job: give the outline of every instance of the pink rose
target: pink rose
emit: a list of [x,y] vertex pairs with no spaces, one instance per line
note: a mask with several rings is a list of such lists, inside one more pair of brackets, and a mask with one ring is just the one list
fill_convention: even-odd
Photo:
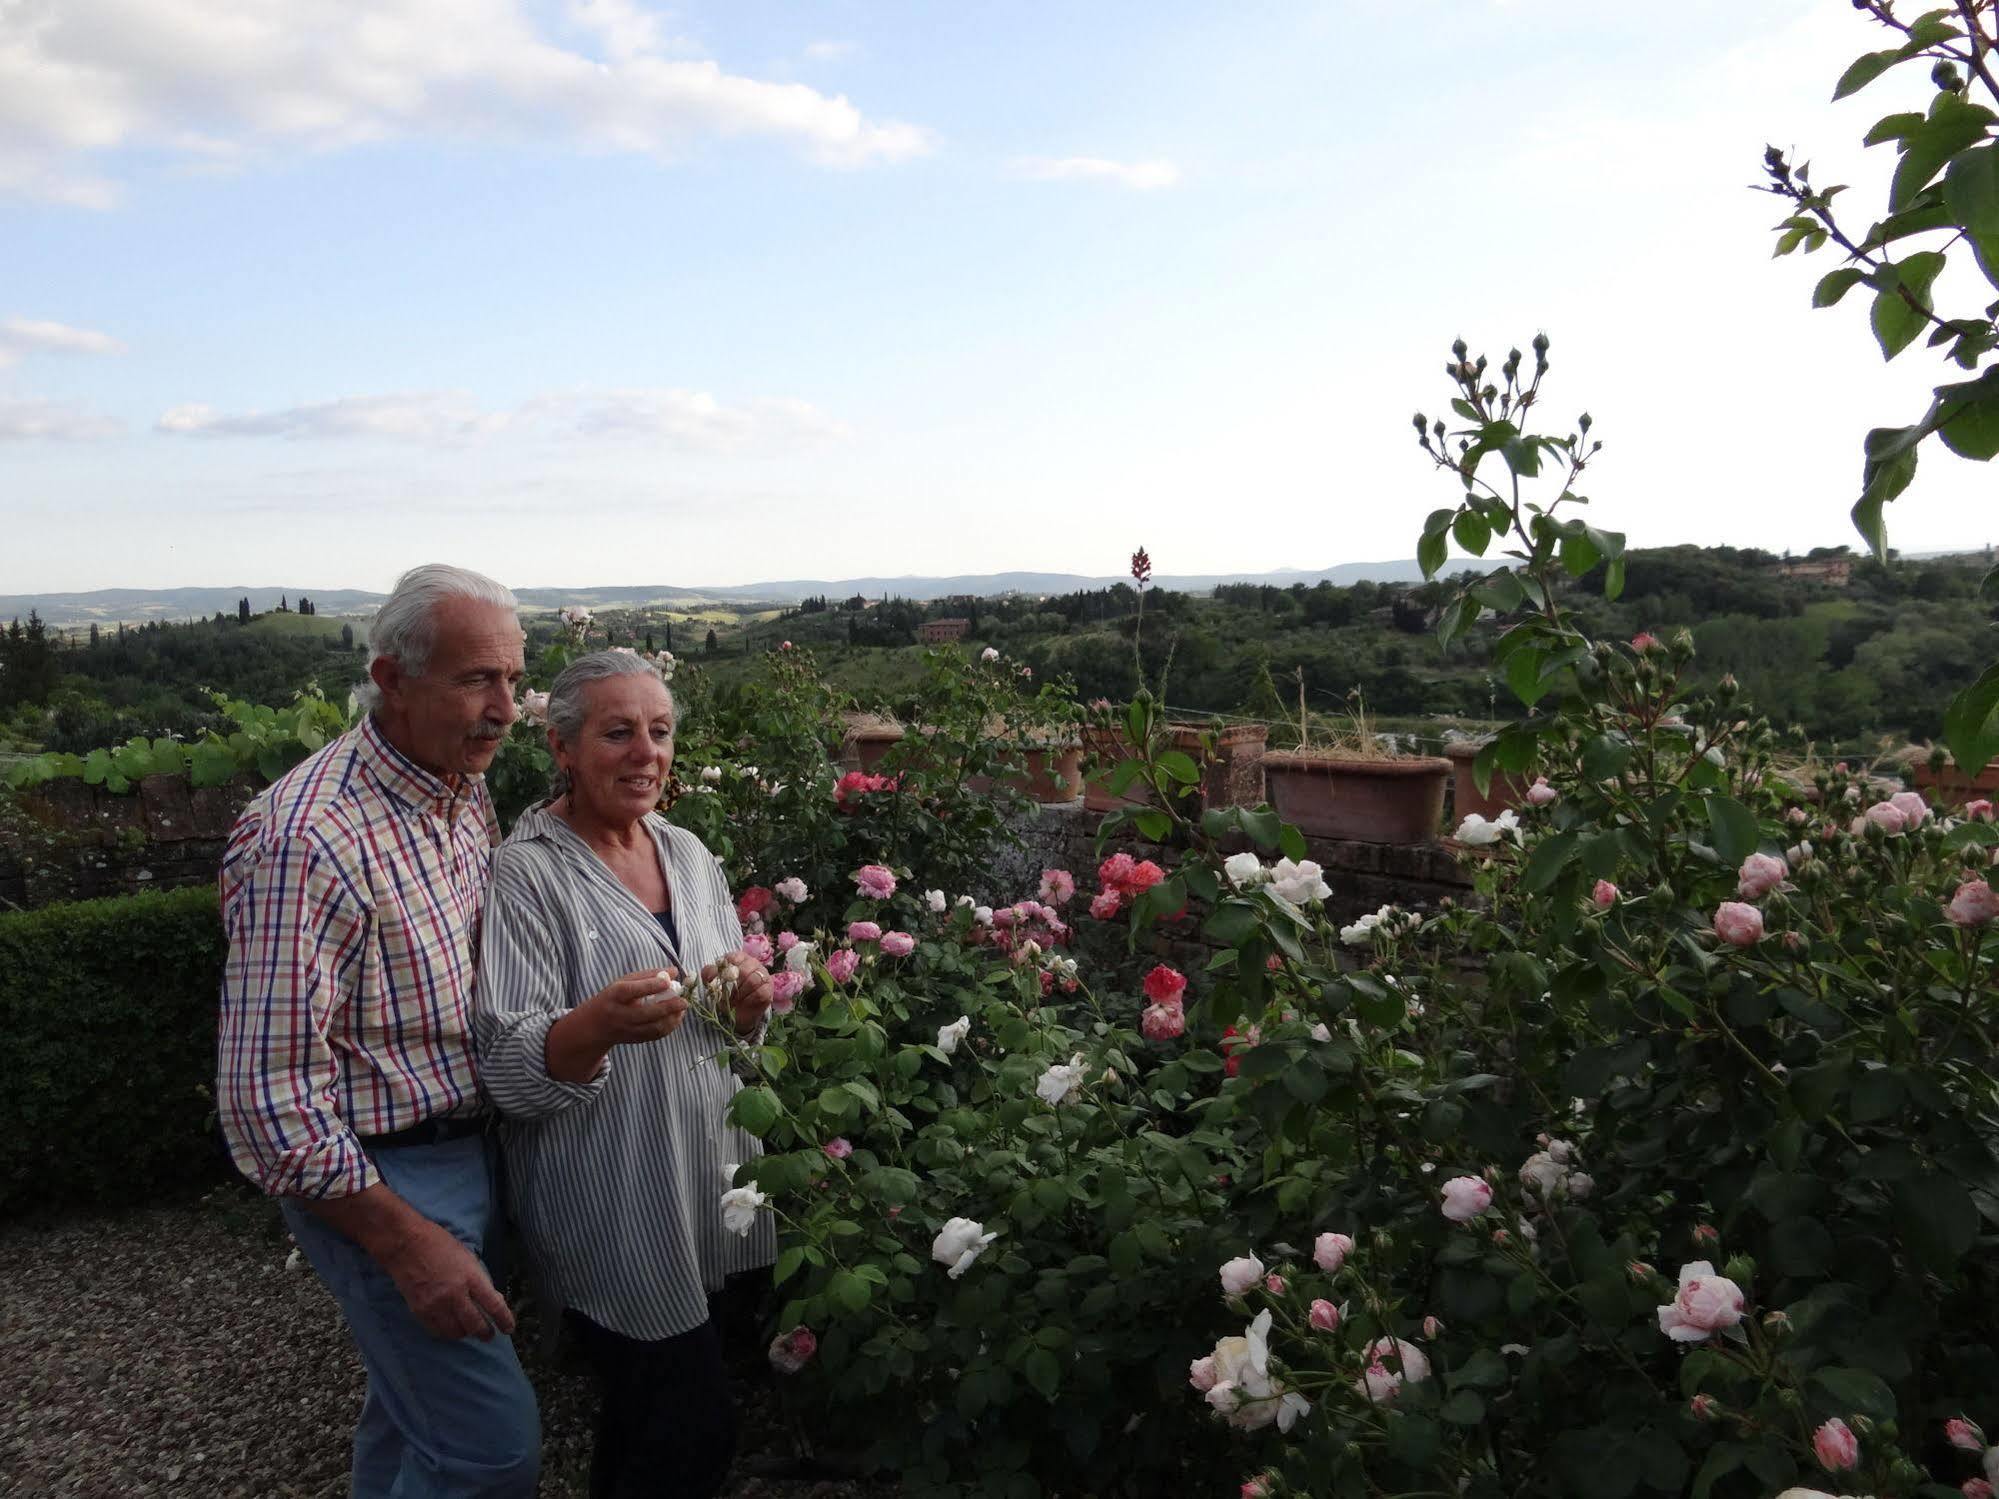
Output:
[[1992,1483],[1983,1478],[1974,1477],[1964,1481],[1959,1490],[1968,1499],[1994,1499],[1994,1489]]
[[752,933],[744,937],[741,950],[761,964],[768,966],[773,962],[775,955],[771,938],[761,933]]
[[1856,1436],[1843,1420],[1835,1417],[1819,1426],[1813,1436],[1813,1450],[1821,1466],[1830,1472],[1850,1471],[1859,1465],[1859,1443]]
[[1287,1287],[1287,1281],[1281,1276],[1273,1272],[1265,1276],[1265,1288],[1270,1294],[1280,1296],[1286,1293]]
[[1311,1327],[1320,1331],[1331,1332],[1336,1331],[1340,1322],[1340,1312],[1330,1301],[1323,1299],[1316,1299],[1311,1302],[1308,1315],[1308,1322]]
[[1985,1445],[1985,1438],[1981,1428],[1967,1418],[1960,1416],[1947,1421],[1944,1428],[1946,1437],[1950,1445],[1964,1451],[1981,1452]]
[[1592,902],[1598,910],[1606,910],[1616,903],[1620,895],[1618,887],[1608,879],[1599,879],[1595,884],[1592,891]]
[[1186,1022],[1183,1008],[1176,1005],[1152,1005],[1145,1008],[1141,1016],[1141,1032],[1148,1041],[1161,1042],[1177,1038],[1184,1034]]
[[1988,799],[1980,798],[1967,801],[1962,808],[1964,819],[1973,821],[1995,821],[1994,803]]
[[1809,821],[1810,814],[1805,808],[1798,806],[1792,806],[1786,813],[1786,821],[1793,826],[1802,826]]
[[1472,1176],[1460,1176],[1445,1182],[1441,1189],[1442,1196],[1441,1211],[1445,1218],[1454,1223],[1467,1222],[1485,1212],[1490,1206],[1493,1194],[1491,1186],[1481,1178]]
[[1559,794],[1554,788],[1550,786],[1544,777],[1538,777],[1525,794],[1525,799],[1530,805],[1538,807],[1549,805],[1558,800]]
[[778,951],[787,953],[801,940],[795,932],[786,931],[778,934],[775,945]]
[[1119,914],[1122,898],[1114,891],[1107,890],[1093,898],[1088,909],[1091,916],[1100,920],[1111,920]]
[[807,981],[806,975],[786,969],[771,974],[773,1000],[771,1009],[780,1015],[793,1010],[797,999],[806,987]]
[[847,936],[850,941],[876,941],[882,937],[882,929],[876,922],[865,920],[851,922],[847,929]]
[[1784,859],[1759,852],[1747,856],[1739,871],[1738,894],[1748,900],[1757,899],[1781,886],[1789,871]]
[[1656,1309],[1660,1329],[1676,1342],[1705,1341],[1711,1334],[1737,1324],[1743,1316],[1744,1300],[1741,1290],[1729,1279],[1715,1275],[1710,1262],[1694,1261],[1682,1267],[1675,1301]]
[[860,966],[860,955],[851,949],[842,948],[829,955],[826,960],[827,973],[835,984],[844,984],[852,978]]
[[1147,998],[1155,1004],[1166,1005],[1180,1005],[1186,986],[1186,978],[1167,964],[1159,964],[1147,973],[1143,981],[1143,990]]
[[1189,1384],[1197,1391],[1204,1393],[1213,1388],[1217,1380],[1217,1370],[1215,1360],[1211,1354],[1192,1361],[1189,1367]]
[[1264,1475],[1258,1475],[1244,1481],[1239,1488],[1239,1499],[1268,1499],[1272,1492],[1268,1478]]
[[1912,829],[1919,826],[1930,818],[1932,810],[1927,800],[1919,791],[1902,791],[1889,798],[1889,804],[1901,811],[1907,827]]
[[1429,1315],[1424,1318],[1422,1325],[1422,1334],[1425,1339],[1433,1341],[1444,1330],[1444,1326],[1438,1318],[1433,1315]]
[[1960,885],[1945,910],[1950,921],[1961,927],[1979,926],[1991,923],[1999,914],[1999,896],[1985,880],[1966,882]]
[[769,1347],[768,1356],[773,1367],[783,1373],[794,1374],[800,1372],[816,1353],[817,1345],[816,1336],[809,1328],[801,1326],[778,1336]]
[[1074,878],[1067,870],[1046,867],[1042,872],[1038,893],[1040,900],[1058,906],[1065,905],[1074,897],[1076,890]]
[[882,935],[880,939],[881,950],[887,956],[899,958],[908,956],[912,953],[916,944],[914,937],[910,934],[898,931],[890,931]]
[[1756,907],[1739,902],[1724,902],[1718,908],[1713,918],[1713,929],[1724,942],[1739,947],[1752,946],[1765,935],[1763,914]]
[[1327,1274],[1337,1274],[1354,1247],[1354,1239],[1342,1233],[1328,1232],[1318,1235],[1314,1245],[1313,1258],[1318,1267]]
[[1705,1422],[1712,1422],[1719,1418],[1720,1406],[1715,1397],[1709,1394],[1703,1393],[1694,1396],[1689,1402],[1688,1411],[1695,1419]]
[[878,864],[869,864],[855,870],[852,877],[860,893],[872,899],[885,900],[893,896],[897,887],[897,880],[892,871]]
[[827,1157],[834,1160],[844,1160],[851,1156],[853,1148],[850,1142],[844,1137],[837,1137],[823,1144],[822,1151]]
[[1641,632],[1632,638],[1630,644],[1632,649],[1641,653],[1660,644],[1657,638],[1649,632]]
[[1874,804],[1866,809],[1862,817],[1856,820],[1852,830],[1857,834],[1864,834],[1868,823],[1879,827],[1888,835],[1899,835],[1906,831],[1908,824],[1907,817],[1901,808],[1889,801]]

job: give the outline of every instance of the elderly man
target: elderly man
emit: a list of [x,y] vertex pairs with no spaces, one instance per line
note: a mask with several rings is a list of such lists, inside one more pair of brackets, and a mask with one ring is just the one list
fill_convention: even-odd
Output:
[[541,1442],[535,1402],[509,1337],[515,1322],[483,1259],[498,1228],[494,1150],[476,1080],[472,993],[484,893],[497,824],[483,777],[513,719],[524,646],[513,595],[489,578],[437,564],[406,573],[373,621],[365,719],[276,782],[247,809],[234,830],[220,878],[230,954],[223,977],[217,1098],[224,1132],[237,1167],[278,1200],[295,1239],[340,1303],[367,1370],[367,1393],[353,1443],[352,1490],[357,1499],[534,1495]]

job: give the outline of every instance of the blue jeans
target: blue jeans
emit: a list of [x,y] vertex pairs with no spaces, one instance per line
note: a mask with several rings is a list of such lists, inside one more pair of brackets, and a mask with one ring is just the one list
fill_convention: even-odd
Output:
[[[389,1275],[355,1243],[319,1219],[295,1199],[281,1199],[281,1210],[302,1251],[340,1304],[368,1373],[366,1396],[353,1441],[352,1490],[353,1499],[534,1499],[539,1468],[540,1434],[537,1404],[509,1337],[449,1340],[435,1337],[418,1322]],[[380,1148],[371,1155],[386,1184],[417,1211],[450,1231],[491,1267],[489,1234],[496,1246],[500,1227],[494,1154],[489,1142],[476,1136],[441,1144]]]

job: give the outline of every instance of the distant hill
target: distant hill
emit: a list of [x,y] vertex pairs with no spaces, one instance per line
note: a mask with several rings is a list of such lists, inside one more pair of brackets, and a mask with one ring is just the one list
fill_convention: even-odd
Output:
[[[525,606],[551,609],[574,603],[594,608],[637,605],[690,606],[716,602],[789,604],[805,597],[893,596],[922,600],[958,595],[1057,594],[1107,587],[1129,580],[1123,575],[1096,577],[1064,573],[1006,572],[980,575],[800,579],[717,586],[653,584],[561,588],[517,587],[515,592]],[[0,595],[0,622],[35,610],[54,627],[175,621],[235,613],[239,599],[248,597],[253,613],[276,609],[282,598],[294,603],[303,591],[322,615],[367,615],[380,605],[385,594],[363,590],[239,586],[167,589],[114,589],[64,593]],[[1222,583],[1315,584],[1323,579],[1342,586],[1361,581],[1398,582],[1420,580],[1419,564],[1410,559],[1369,563],[1347,563],[1315,571],[1288,569],[1269,572],[1156,576],[1155,587],[1202,593]]]

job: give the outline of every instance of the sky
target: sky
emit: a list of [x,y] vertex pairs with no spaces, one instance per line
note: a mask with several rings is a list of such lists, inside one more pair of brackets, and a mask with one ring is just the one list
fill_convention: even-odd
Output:
[[[1859,142],[1877,116],[1928,102],[1921,69],[1830,105],[1844,64],[1885,41],[1841,0],[1379,0],[962,4],[742,0],[0,0],[0,593],[213,585],[383,588],[411,564],[446,559],[535,587],[1036,570],[1112,573],[1143,543],[1160,573],[1301,568],[1412,556],[1424,514],[1455,496],[1415,446],[1410,414],[1445,410],[1450,341],[1491,353],[1551,336],[1543,418],[1558,435],[1587,409],[1605,446],[1583,481],[1594,522],[1644,546],[1688,542],[1793,549],[1848,542],[1864,431],[1914,420],[1948,369],[1919,347],[1884,366],[1866,329],[1864,296],[1815,313],[1809,295],[1831,256],[1771,258],[1777,200],[1751,191],[1766,141],[1797,150],[1867,223],[1893,160]],[[1977,546],[1995,537],[1994,473],[1929,446],[1914,486],[1889,509],[1891,542],[1910,551]]]

